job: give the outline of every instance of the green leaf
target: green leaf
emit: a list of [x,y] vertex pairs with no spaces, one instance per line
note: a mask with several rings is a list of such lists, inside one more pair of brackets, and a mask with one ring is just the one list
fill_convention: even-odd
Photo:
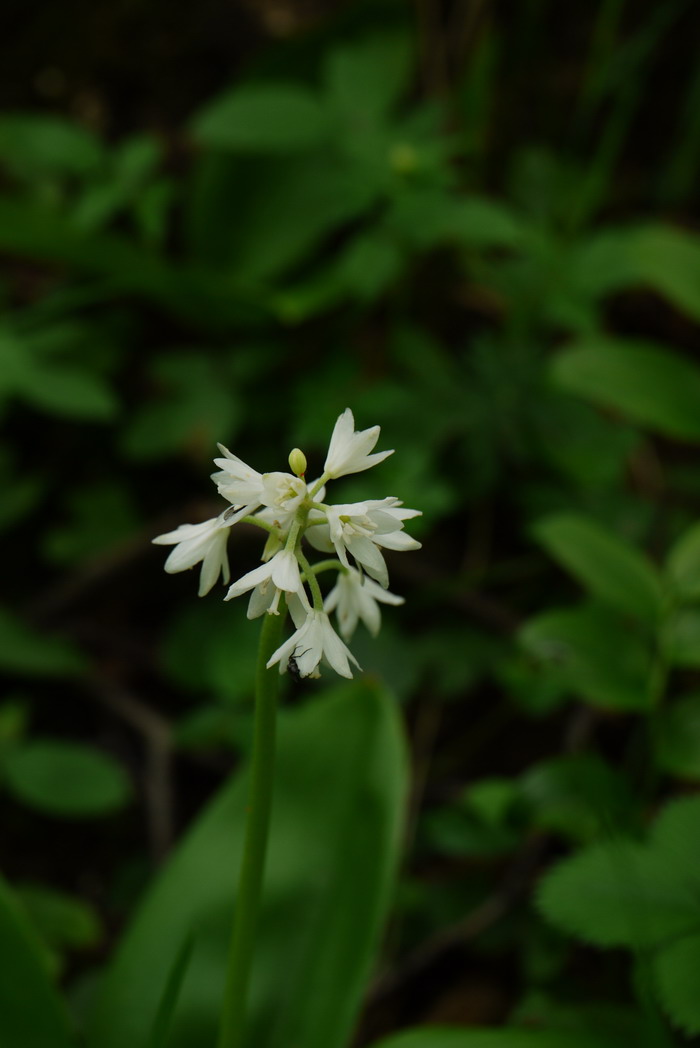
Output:
[[[389,696],[360,682],[343,686],[285,717],[281,725],[270,846],[251,997],[250,1023],[245,1043],[253,1048],[289,1048],[290,1043],[312,1048],[340,1048],[345,1045],[365,988],[397,859],[406,782],[405,758],[397,713]],[[146,899],[108,972],[89,1041],[95,1048],[143,1048],[147,1043],[173,960],[188,934],[196,934],[194,951],[175,1012],[168,1048],[189,1048],[214,1042],[223,985],[231,918],[232,895],[237,880],[247,799],[246,778],[236,777],[202,815]]]
[[532,808],[532,815],[535,825],[557,832],[575,840],[584,841],[629,823],[635,810],[634,799],[624,776],[595,755],[584,754],[574,756],[554,758],[534,765],[520,778],[521,795]]
[[4,758],[1,769],[5,784],[18,800],[46,814],[67,817],[92,817],[108,814],[123,807],[130,799],[131,791],[128,778],[119,764],[106,754],[83,745],[49,740],[34,740],[11,751]]
[[411,68],[411,49],[408,38],[403,33],[374,36],[336,48],[328,56],[325,73],[329,102],[344,122],[341,132],[351,134],[355,131],[360,133],[367,124],[374,124],[386,118],[399,100],[407,86]]
[[371,1048],[625,1048],[624,1040],[598,1033],[546,1030],[525,1030],[516,1028],[484,1029],[436,1027],[426,1026],[392,1035],[373,1044]]
[[514,248],[523,242],[523,230],[515,215],[501,203],[477,196],[455,197],[434,189],[422,188],[405,190],[397,195],[389,216],[390,223],[412,244],[424,250],[439,244],[457,244],[469,250],[480,250],[492,248]]
[[666,657],[672,665],[690,668],[700,668],[700,610],[685,608],[672,613],[664,624],[662,635],[663,648]]
[[0,1042],[4,1048],[69,1048],[73,1045],[67,1015],[55,990],[49,981],[42,960],[42,954],[28,920],[16,902],[7,886],[0,880],[0,968],[2,975],[0,982]]
[[101,377],[70,365],[61,364],[61,366],[43,367],[36,371],[33,382],[23,387],[22,392],[24,398],[35,406],[51,413],[72,418],[100,421],[108,421],[114,417],[118,409],[118,403],[114,394]]
[[700,780],[700,695],[693,695],[675,702],[657,715],[654,737],[657,762],[662,769],[681,778]]
[[698,971],[700,971],[700,934],[685,937],[661,950],[652,961],[653,968],[660,1001],[672,1023],[679,1027],[688,1035],[700,1034],[700,996],[698,992]]
[[667,436],[690,441],[700,441],[700,370],[694,363],[663,347],[639,341],[614,339],[601,336],[576,342],[557,355],[550,368],[553,381],[562,388],[591,400],[598,405],[616,410],[643,426]]
[[80,652],[67,642],[59,638],[42,634],[28,626],[7,609],[0,607],[0,669],[9,672],[34,677],[67,676],[79,674],[85,667],[85,662]]
[[33,114],[10,113],[0,117],[0,161],[14,174],[31,180],[59,174],[85,176],[98,170],[104,159],[102,146],[96,138],[85,128],[56,116]]
[[138,526],[138,520],[127,488],[116,481],[107,480],[68,493],[66,500],[70,515],[68,522],[52,527],[44,533],[42,548],[46,556],[55,563],[64,564],[96,555],[134,535]]
[[596,844],[561,862],[545,875],[539,886],[537,903],[544,916],[560,929],[588,943],[604,947],[622,946],[643,947],[659,945],[669,938],[692,930],[700,920],[700,905],[693,891],[682,883],[675,868],[671,868],[663,851],[654,852],[636,843],[617,841]]
[[576,608],[551,610],[529,620],[519,629],[518,640],[525,650],[546,667],[553,681],[563,685],[576,695],[606,709],[619,710],[649,710],[648,678],[651,664],[650,651],[622,619],[602,606],[584,605]]
[[692,600],[700,598],[700,523],[696,523],[682,534],[670,550],[667,558],[666,567],[668,576],[677,594],[681,599]]
[[639,618],[654,621],[659,614],[662,598],[662,590],[659,578],[652,564],[639,552],[595,521],[573,513],[551,515],[538,521],[532,529],[535,537],[554,558],[596,596],[622,611]]
[[314,94],[301,86],[291,83],[267,83],[263,85],[249,85],[240,87],[208,104],[194,121],[193,130],[198,141],[207,146],[241,152],[284,152],[308,148],[320,142],[328,131],[328,119],[325,110]]
[[99,941],[101,934],[100,922],[94,907],[84,900],[44,885],[25,883],[27,884],[15,884],[14,889],[18,898],[38,932],[48,945],[63,948],[79,948],[93,946]]
[[650,845],[666,862],[691,891],[697,893],[700,888],[700,835],[696,832],[700,821],[700,797],[695,795],[677,798],[667,803],[654,822],[650,835]]

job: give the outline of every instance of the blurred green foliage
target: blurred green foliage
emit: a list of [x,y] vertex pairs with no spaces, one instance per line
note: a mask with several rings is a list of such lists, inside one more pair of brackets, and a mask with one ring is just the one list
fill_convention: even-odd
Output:
[[[164,578],[151,536],[216,512],[205,477],[219,440],[257,468],[284,469],[289,447],[302,446],[317,476],[333,420],[350,405],[361,428],[378,423],[394,455],[374,472],[344,481],[346,500],[395,494],[424,513],[412,529],[425,547],[412,563],[393,562],[392,587],[408,601],[388,614],[378,641],[352,641],[369,680],[336,693],[290,687],[282,746],[278,813],[249,1040],[251,1047],[343,1048],[352,1036],[384,920],[390,923],[358,1042],[388,1048],[581,1048],[628,1045],[667,1048],[700,1034],[696,840],[700,773],[700,466],[700,368],[694,355],[700,314],[700,236],[695,232],[700,141],[697,14],[689,3],[572,5],[575,47],[549,4],[397,4],[359,4],[265,47],[172,130],[147,122],[105,134],[88,120],[30,108],[0,114],[0,524],[7,550],[0,622],[0,760],[6,873],[0,904],[0,1043],[10,1048],[192,1047],[211,1042],[243,805],[239,778],[197,815],[249,744],[256,630],[237,605],[197,600],[192,578]],[[403,870],[391,895],[405,792],[402,744],[392,702],[405,711],[414,769]],[[254,566],[244,525],[231,548],[237,573]],[[161,876],[151,870],[191,819],[195,825]],[[463,1007],[445,1021],[437,985],[463,993]],[[464,988],[487,977],[495,1004],[481,1007]],[[70,1022],[51,982],[62,978],[73,1013]],[[610,965],[589,947],[620,950]],[[670,62],[678,85],[661,83]]]

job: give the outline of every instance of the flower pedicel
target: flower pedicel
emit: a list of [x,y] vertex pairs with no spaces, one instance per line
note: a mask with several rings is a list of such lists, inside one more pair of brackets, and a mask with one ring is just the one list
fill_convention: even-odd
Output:
[[[268,532],[261,564],[229,586],[226,601],[249,591],[248,618],[278,613],[283,594],[296,630],[269,658],[268,668],[278,663],[281,674],[287,670],[291,658],[294,674],[303,677],[317,677],[322,660],[343,677],[353,677],[350,664],[359,665],[331,624],[328,614],[334,611],[344,640],[349,640],[360,618],[374,635],[381,622],[379,603],[399,605],[404,599],[388,592],[388,573],[381,549],[405,551],[419,548],[421,544],[404,532],[404,521],[420,515],[420,511],[403,508],[402,502],[394,497],[351,504],[326,504],[325,483],[348,474],[361,472],[385,460],[393,451],[371,453],[379,438],[380,426],[355,432],[352,410],[346,408],[335,424],[322,476],[308,485],[305,480],[306,458],[298,448],[288,456],[292,473],[275,472],[260,474],[219,444],[223,457],[214,460],[219,469],[212,477],[220,494],[232,504],[217,517],[196,525],[187,524],[152,540],[157,544],[174,546],[165,563],[165,570],[172,573],[186,570],[201,562],[199,596],[209,593],[221,574],[225,583],[231,579],[226,546],[231,528],[242,519]],[[324,603],[316,576],[327,569],[337,572],[336,582]],[[312,548],[338,557],[311,566],[301,543],[304,537]]]

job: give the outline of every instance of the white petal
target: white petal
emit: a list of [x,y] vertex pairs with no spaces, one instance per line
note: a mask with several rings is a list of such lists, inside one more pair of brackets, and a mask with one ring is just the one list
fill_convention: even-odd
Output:
[[231,586],[228,591],[224,600],[229,600],[256,587],[270,577],[271,573],[271,566],[274,562],[274,558],[269,562],[261,565],[246,574]]
[[298,592],[301,587],[301,581],[298,562],[294,554],[290,551],[281,551],[269,562],[271,567],[271,577],[275,585],[280,589],[291,592]]
[[403,531],[386,534],[376,534],[373,541],[378,545],[392,550],[403,551],[413,550],[421,548],[422,544]]
[[359,537],[351,540],[348,548],[357,562],[361,564],[370,575],[378,581],[383,588],[388,588],[388,573],[384,559],[376,545],[368,539]]

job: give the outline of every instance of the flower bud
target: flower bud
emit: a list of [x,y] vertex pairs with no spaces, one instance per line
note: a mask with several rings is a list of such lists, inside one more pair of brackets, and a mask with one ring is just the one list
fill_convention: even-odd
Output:
[[290,452],[288,462],[292,471],[296,476],[301,477],[305,474],[307,467],[307,461],[303,452],[299,448],[295,448]]

